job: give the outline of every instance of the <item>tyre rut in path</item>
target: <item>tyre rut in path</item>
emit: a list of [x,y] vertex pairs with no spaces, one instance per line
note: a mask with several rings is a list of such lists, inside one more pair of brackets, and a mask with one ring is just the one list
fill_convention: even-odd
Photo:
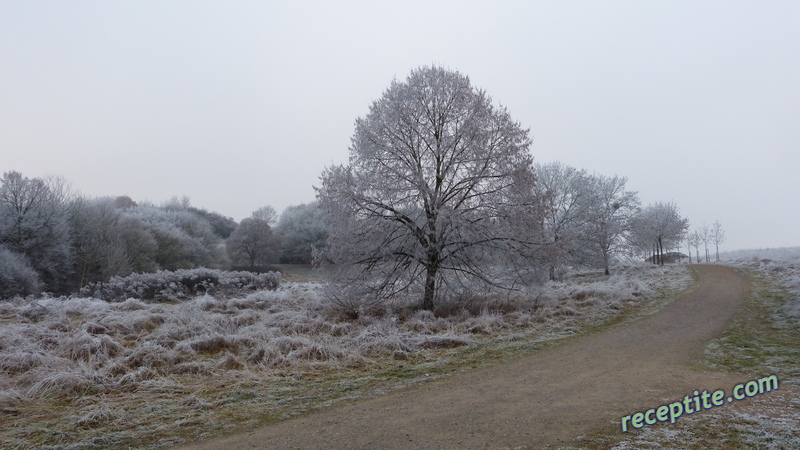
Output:
[[748,286],[741,274],[728,266],[695,266],[699,274],[698,283],[691,291],[658,312],[631,323],[611,328],[508,363],[439,379],[380,397],[281,422],[224,438],[192,444],[186,448],[202,449],[237,448],[441,448],[556,447],[570,444],[577,437],[603,428],[619,430],[620,417],[679,400],[697,390],[729,389],[741,380],[734,375],[703,371],[699,366],[705,344],[723,331],[745,298]]

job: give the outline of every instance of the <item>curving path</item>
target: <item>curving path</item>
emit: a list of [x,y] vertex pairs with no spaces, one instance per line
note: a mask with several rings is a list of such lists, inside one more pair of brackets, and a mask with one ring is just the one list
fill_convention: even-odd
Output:
[[620,417],[679,400],[697,390],[731,389],[742,377],[705,371],[699,368],[705,344],[722,332],[746,297],[747,286],[743,276],[729,266],[697,266],[699,281],[693,290],[655,314],[626,325],[612,328],[506,364],[449,377],[377,398],[282,422],[249,432],[187,446],[194,449],[273,448],[519,448],[569,445],[576,437],[602,428],[619,430]]

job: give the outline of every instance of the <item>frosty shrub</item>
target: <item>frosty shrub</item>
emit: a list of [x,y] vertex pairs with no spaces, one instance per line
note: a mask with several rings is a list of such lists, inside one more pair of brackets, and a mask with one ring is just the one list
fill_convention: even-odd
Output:
[[275,289],[279,286],[281,277],[279,272],[256,273],[239,271],[232,272],[215,269],[198,268],[173,271],[160,271],[153,273],[138,273],[123,277],[113,277],[107,282],[91,283],[80,291],[81,295],[94,297],[110,301],[120,301],[132,298],[155,301],[187,299],[201,293],[222,293],[249,290]]
[[24,296],[34,294],[39,292],[42,286],[37,273],[24,256],[8,249],[4,245],[0,244],[0,299],[9,298],[18,295]]

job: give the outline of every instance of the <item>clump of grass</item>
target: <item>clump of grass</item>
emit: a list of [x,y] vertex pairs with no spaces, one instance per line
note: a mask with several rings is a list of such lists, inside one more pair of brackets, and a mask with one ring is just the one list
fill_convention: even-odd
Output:
[[88,429],[102,427],[119,419],[121,416],[120,412],[116,409],[108,405],[100,405],[100,406],[79,417],[75,422],[75,425],[79,427]]
[[18,411],[17,408],[23,404],[26,400],[24,394],[15,389],[6,389],[0,390],[0,412],[9,412],[14,413]]
[[52,398],[59,398],[90,395],[105,391],[104,387],[95,378],[89,369],[84,368],[84,370],[78,371],[65,371],[49,373],[41,378],[27,391],[26,396],[33,399]]

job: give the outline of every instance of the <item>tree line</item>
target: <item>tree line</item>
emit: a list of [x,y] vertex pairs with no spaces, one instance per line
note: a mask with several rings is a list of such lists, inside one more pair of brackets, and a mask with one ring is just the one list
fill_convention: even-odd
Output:
[[709,247],[709,243],[715,246],[715,261],[720,261],[719,246],[725,242],[726,238],[724,230],[718,220],[709,228],[706,224],[701,227],[687,234],[687,245],[689,262],[692,262],[692,253],[691,249],[694,248],[696,256],[695,260],[698,264],[702,261],[699,250],[700,244],[704,244],[705,254],[704,262],[711,262]]
[[327,227],[316,203],[289,206],[279,218],[272,207],[261,208],[239,223],[218,213],[191,206],[188,198],[175,198],[158,206],[148,202],[137,203],[127,196],[87,198],[72,191],[68,182],[61,177],[27,178],[17,171],[5,172],[0,182],[0,298],[49,292],[60,295],[76,292],[87,284],[129,274],[203,267],[226,269],[239,266],[251,269],[274,263],[311,263],[312,247],[325,245]]
[[509,292],[548,279],[559,280],[567,267],[596,267],[608,274],[614,263],[626,259],[644,259],[661,265],[684,241],[699,254],[698,244],[703,241],[709,261],[708,243],[722,244],[725,236],[719,223],[689,234],[689,222],[672,202],[658,202],[642,207],[637,193],[627,188],[627,178],[594,174],[559,163],[535,163],[529,150],[532,140],[526,130],[462,73],[437,67],[423,67],[413,71],[404,82],[396,80],[356,123],[348,163],[329,167],[323,171],[315,202],[288,207],[280,216],[272,207],[262,207],[239,223],[230,218],[191,206],[188,198],[175,198],[159,206],[125,197],[89,199],[72,193],[64,178],[26,178],[17,172],[6,172],[0,182],[0,297],[40,292],[68,293],[115,275],[201,267],[253,269],[272,263],[313,263],[327,275],[326,292],[331,300],[352,311],[400,296],[419,296],[421,308],[432,310],[442,299],[465,299],[497,292]]

